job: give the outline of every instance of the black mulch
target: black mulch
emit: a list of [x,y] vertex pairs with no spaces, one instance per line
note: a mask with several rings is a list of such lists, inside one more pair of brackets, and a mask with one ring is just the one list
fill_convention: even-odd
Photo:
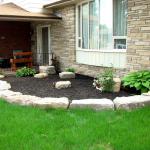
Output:
[[26,94],[33,95],[43,97],[67,97],[71,100],[76,99],[98,98],[103,98],[114,99],[115,97],[122,96],[127,96],[131,94],[127,92],[122,90],[118,93],[101,93],[93,87],[93,78],[88,77],[79,75],[76,76],[76,79],[70,79],[71,83],[72,83],[72,87],[67,89],[63,89],[59,90],[54,88],[53,83],[61,80],[58,76],[59,75],[52,75],[48,77],[43,79],[38,79],[31,77],[22,78],[12,77],[6,77],[4,80],[9,82],[11,84],[12,88],[11,90],[19,92],[23,92],[21,93]]

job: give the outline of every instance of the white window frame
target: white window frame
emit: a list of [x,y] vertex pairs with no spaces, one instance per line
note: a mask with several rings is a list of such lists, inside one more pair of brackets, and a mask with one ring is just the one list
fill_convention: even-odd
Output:
[[[112,36],[112,43],[113,49],[89,49],[89,42],[88,45],[88,49],[83,49],[82,46],[82,10],[81,12],[82,8],[81,10],[83,4],[88,4],[88,9],[89,7],[89,3],[94,0],[86,0],[84,1],[83,1],[77,4],[76,7],[76,50],[79,51],[86,51],[101,52],[109,52],[113,53],[111,52],[120,53],[126,53],[127,49],[127,36]],[[125,39],[126,41],[126,49],[114,49],[114,40],[116,39]],[[79,14],[78,8],[80,5],[80,38],[79,35],[79,25],[78,27],[79,23],[78,20],[79,20],[78,16],[79,16],[78,12]],[[114,22],[113,15],[113,8],[112,10],[112,22],[113,20]],[[79,39],[81,43],[81,47],[79,47]],[[112,8],[113,6],[113,1],[115,0],[112,0]],[[113,29],[113,22],[112,23],[112,31]],[[88,33],[89,35],[89,32]]]

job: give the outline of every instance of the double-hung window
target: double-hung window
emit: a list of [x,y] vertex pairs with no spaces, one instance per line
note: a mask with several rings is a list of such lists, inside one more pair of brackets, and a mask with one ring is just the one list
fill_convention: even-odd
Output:
[[126,45],[127,25],[127,0],[90,0],[88,1],[84,1],[77,5],[77,49],[84,50],[93,50],[106,51],[110,50],[113,51],[113,50],[117,51],[126,50]]

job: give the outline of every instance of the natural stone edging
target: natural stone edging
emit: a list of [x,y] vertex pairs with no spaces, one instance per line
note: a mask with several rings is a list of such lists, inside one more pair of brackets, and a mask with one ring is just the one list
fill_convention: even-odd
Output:
[[14,103],[22,105],[26,105],[26,106],[30,105],[31,106],[35,106],[45,108],[63,108],[67,109],[72,108],[86,108],[84,107],[92,108],[97,110],[108,109],[129,109],[146,106],[147,104],[149,107],[150,103],[150,96],[140,95],[131,96],[125,97],[116,97],[113,101],[109,99],[87,99],[77,100],[73,100],[70,102],[68,98],[64,97],[59,98],[47,97],[43,98],[35,96],[27,95],[23,95],[22,93],[9,90],[11,87],[9,83],[5,81],[0,81],[1,84],[5,84],[0,86],[4,88],[2,88],[0,90],[0,98],[2,98],[6,100],[6,101],[10,103]]

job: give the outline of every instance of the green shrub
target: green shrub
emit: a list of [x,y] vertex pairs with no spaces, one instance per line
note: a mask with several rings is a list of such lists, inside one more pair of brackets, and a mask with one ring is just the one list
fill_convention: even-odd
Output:
[[68,68],[66,68],[65,71],[70,72],[71,72],[75,73],[75,69],[70,67]]
[[148,92],[150,89],[150,71],[148,70],[141,70],[143,71],[139,71],[130,73],[127,75],[122,79],[123,85],[124,87],[131,88],[135,88],[136,90],[142,92],[140,93]]
[[113,90],[114,83],[113,78],[114,75],[112,74],[114,74],[113,69],[114,68],[108,68],[106,69],[105,70],[105,71],[97,76],[93,83],[94,87],[96,87],[96,89],[100,90],[102,92],[112,92]]
[[19,69],[16,71],[16,75],[17,77],[21,77],[34,76],[36,73],[35,69],[30,68],[26,67],[22,67],[24,68]]

